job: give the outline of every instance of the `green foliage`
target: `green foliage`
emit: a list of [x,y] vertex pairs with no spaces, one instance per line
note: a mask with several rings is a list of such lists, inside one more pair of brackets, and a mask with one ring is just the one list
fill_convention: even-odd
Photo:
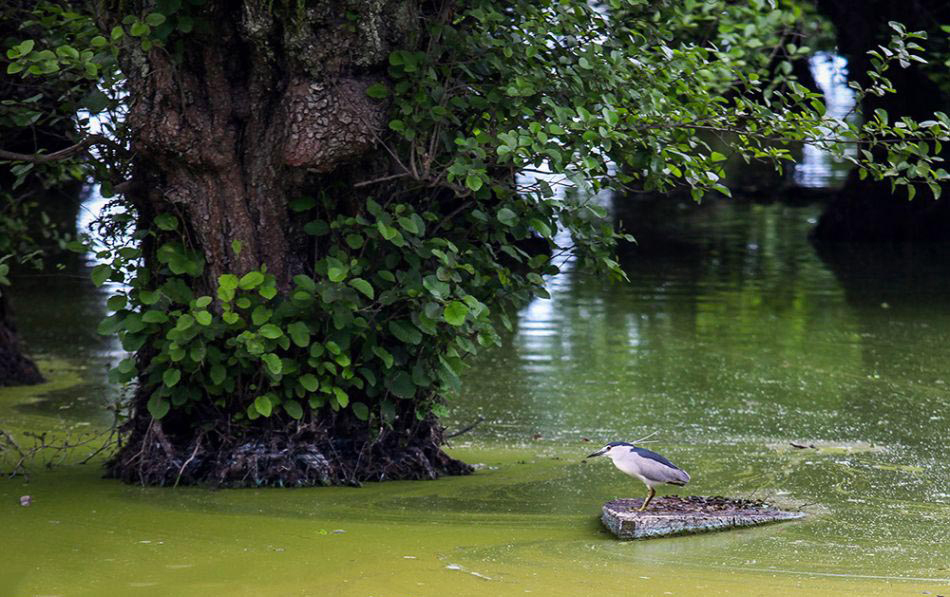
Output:
[[[791,62],[812,52],[799,39],[801,8],[777,8],[764,0],[739,3],[720,1],[651,2],[612,0],[601,5],[550,0],[475,0],[424,22],[424,43],[395,50],[388,57],[388,80],[370,85],[366,94],[390,107],[389,131],[381,141],[397,172],[381,179],[361,181],[360,187],[378,192],[344,208],[329,188],[322,196],[289,198],[287,212],[317,248],[313,261],[284,289],[266,267],[208,278],[204,256],[175,212],[161,213],[135,233],[136,246],[109,245],[97,254],[109,262],[92,271],[95,283],[124,282],[108,305],[115,311],[98,327],[142,358],[123,360],[110,374],[117,383],[135,380],[152,391],[148,406],[153,417],[214,407],[240,420],[305,417],[313,410],[349,411],[359,420],[392,423],[400,400],[412,400],[417,416],[439,411],[441,397],[457,383],[466,358],[497,341],[497,325],[511,327],[509,314],[535,296],[546,296],[543,277],[557,272],[551,256],[570,249],[582,264],[622,280],[613,249],[628,237],[614,227],[594,198],[604,188],[647,190],[689,189],[698,200],[707,192],[730,193],[723,181],[726,155],[711,148],[699,133],[730,134],[735,141],[730,151],[743,159],[790,160],[789,144],[810,142],[853,160],[864,175],[936,189],[947,176],[936,156],[950,133],[950,121],[942,113],[922,123],[875,114],[861,123],[827,121],[821,97],[793,79]],[[214,31],[199,2],[163,0],[124,18],[105,36],[82,18],[80,32],[42,41],[20,40],[8,50],[9,68],[22,77],[55,75],[98,84],[90,102],[115,108],[121,96],[115,65],[122,52],[141,57],[158,47],[175,59],[192,32]],[[892,43],[873,52],[872,85],[855,88],[857,95],[893,93],[886,71],[921,60],[915,34],[895,24]],[[129,156],[105,154],[93,172],[107,188],[129,168]],[[50,30],[71,31],[65,14],[43,6]],[[112,230],[129,229],[134,213],[110,215]],[[570,247],[557,246],[559,228],[570,233]],[[862,150],[850,158],[844,146],[857,145]],[[126,137],[118,117],[115,138]]]
[[[181,227],[164,218],[153,233],[168,239],[156,251],[163,266],[157,271],[136,270],[129,286],[114,297],[115,312],[100,324],[101,334],[118,334],[126,350],[136,351],[147,345],[156,353],[142,370],[129,358],[111,372],[115,382],[129,382],[137,378],[155,388],[150,409],[153,416],[164,416],[172,408],[190,409],[208,399],[242,419],[285,415],[299,420],[307,409],[351,409],[360,420],[385,419],[399,399],[417,399],[420,416],[434,406],[435,397],[456,384],[465,356],[497,340],[486,302],[514,307],[529,299],[534,282],[510,283],[521,276],[509,267],[517,262],[501,263],[487,249],[467,241],[462,246],[445,237],[424,234],[440,224],[440,215],[419,211],[402,202],[384,207],[369,199],[365,216],[333,215],[334,203],[327,199],[316,206],[323,214],[320,238],[330,246],[326,256],[317,261],[312,275],[296,275],[289,293],[277,293],[275,278],[263,268],[240,276],[226,273],[217,280],[216,296],[195,296],[190,287],[203,271],[202,258],[166,234]],[[126,259],[119,259],[111,266],[100,266],[97,281],[106,281]],[[362,240],[356,247],[344,240],[356,236]],[[547,257],[535,262],[545,272]]]
[[[809,142],[854,162],[867,176],[892,178],[896,184],[925,184],[934,188],[948,176],[923,158],[920,143],[944,141],[950,132],[939,115],[927,125],[827,120],[821,96],[795,81],[791,61],[804,59],[813,51],[797,37],[802,10],[796,3],[783,10],[768,2],[607,2],[601,11],[582,3],[524,0],[512,3],[480,0],[450,23],[432,23],[431,35],[439,41],[423,51],[398,50],[389,57],[395,110],[389,125],[404,147],[398,154],[419,157],[407,167],[407,174],[424,182],[447,181],[459,196],[503,196],[516,189],[520,194],[494,212],[501,222],[511,225],[526,203],[518,199],[526,194],[551,208],[556,219],[573,231],[584,226],[571,215],[582,212],[576,202],[555,197],[546,179],[513,187],[498,175],[548,168],[578,186],[665,190],[686,186],[698,200],[708,191],[730,194],[723,182],[723,154],[712,151],[702,133],[730,135],[735,156],[781,163],[791,159],[789,144]],[[872,52],[872,85],[865,89],[852,82],[857,98],[893,92],[886,70],[924,61],[914,40],[924,37],[894,23],[891,43]],[[593,234],[583,240],[610,245],[609,236]],[[854,144],[865,150],[853,157],[844,149]],[[606,265],[604,253],[594,260]]]

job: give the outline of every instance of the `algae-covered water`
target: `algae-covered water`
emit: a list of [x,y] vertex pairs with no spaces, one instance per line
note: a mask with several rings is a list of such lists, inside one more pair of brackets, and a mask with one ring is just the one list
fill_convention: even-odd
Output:
[[[99,464],[65,464],[46,471],[38,461],[29,479],[0,479],[0,595],[314,595],[365,596],[518,595],[913,595],[950,593],[950,250],[938,247],[912,253],[862,250],[819,255],[805,238],[819,208],[713,203],[699,207],[666,203],[616,212],[641,240],[623,256],[630,284],[612,285],[568,266],[550,282],[552,298],[527,305],[501,348],[485,353],[465,376],[463,390],[450,404],[449,431],[484,417],[482,424],[451,441],[451,454],[478,465],[475,475],[428,482],[393,482],[354,488],[267,490],[146,489],[101,479]],[[17,285],[16,308],[23,335],[50,375],[46,386],[0,390],[0,429],[90,432],[109,424],[108,403],[116,397],[103,373],[117,347],[92,333],[103,297],[81,280],[67,278]],[[656,432],[649,445],[692,473],[691,494],[765,498],[811,514],[805,521],[723,533],[633,542],[615,542],[596,520],[604,500],[640,496],[644,490],[603,461],[581,461],[602,442],[635,439]],[[19,496],[32,495],[32,506],[20,507]]]

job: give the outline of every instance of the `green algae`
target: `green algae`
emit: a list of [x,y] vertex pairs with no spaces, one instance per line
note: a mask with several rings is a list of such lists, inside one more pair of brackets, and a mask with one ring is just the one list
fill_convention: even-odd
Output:
[[[514,451],[481,447],[454,450],[453,455],[488,465],[472,476],[435,481],[368,484],[360,489],[228,490],[139,488],[99,479],[97,468],[64,467],[37,476],[32,483],[0,483],[0,518],[3,522],[4,565],[0,570],[0,584],[9,595],[177,594],[282,595],[288,594],[393,595],[520,595],[527,591],[552,595],[702,594],[759,595],[782,591],[819,595],[844,592],[863,595],[917,594],[947,586],[947,578],[908,580],[862,566],[845,573],[827,562],[821,520],[697,537],[630,543],[617,542],[601,528],[597,518],[604,495],[629,493],[629,482],[617,479],[610,470],[568,459],[575,450]],[[31,507],[19,507],[16,498],[23,493],[34,497]]]

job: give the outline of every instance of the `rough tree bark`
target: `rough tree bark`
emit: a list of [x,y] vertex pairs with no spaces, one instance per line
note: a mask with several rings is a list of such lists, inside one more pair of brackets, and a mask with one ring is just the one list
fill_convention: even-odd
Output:
[[[945,200],[933,201],[927,189],[922,189],[915,200],[909,202],[904,191],[891,194],[890,183],[861,180],[853,171],[844,188],[831,200],[812,235],[819,241],[917,242],[950,240],[950,204]],[[836,28],[839,48],[849,61],[849,76],[865,85],[870,64],[867,51],[886,42],[891,32],[887,22],[895,20],[906,25],[908,31],[926,30],[931,38],[922,44],[931,51],[927,57],[937,66],[944,58],[938,52],[946,53],[948,48],[939,26],[950,21],[950,5],[942,0],[911,0],[907,2],[876,1],[867,3],[860,8],[845,0],[818,0],[819,9],[828,16]],[[867,115],[879,107],[886,110],[892,122],[905,115],[918,120],[931,119],[934,111],[945,110],[950,102],[950,90],[939,87],[920,64],[907,69],[893,68],[886,73],[899,93],[878,97],[872,96],[860,107]]]
[[[309,2],[301,12],[293,2],[208,2],[204,10],[213,31],[188,35],[179,61],[163,50],[125,53],[131,104],[128,119],[136,161],[134,189],[147,189],[132,197],[145,224],[158,213],[175,213],[185,225],[192,245],[203,253],[207,265],[195,293],[213,295],[219,274],[241,274],[265,265],[285,291],[292,276],[312,268],[316,247],[292,222],[287,202],[302,195],[316,196],[333,184],[341,213],[351,213],[360,200],[352,185],[386,168],[374,141],[385,125],[385,104],[367,97],[367,86],[384,80],[389,51],[419,34],[417,12],[425,8],[412,1],[369,0]],[[108,467],[110,475],[132,482],[159,484],[207,482],[229,486],[329,484],[400,478],[427,478],[468,472],[472,469],[441,452],[441,429],[434,417],[418,421],[408,403],[391,428],[373,434],[346,409],[313,416],[287,427],[267,421],[239,428],[231,425],[227,414],[183,415],[174,411],[160,421],[153,420],[145,407],[151,389],[142,385],[139,389],[127,442]],[[149,359],[146,348],[137,358]]]

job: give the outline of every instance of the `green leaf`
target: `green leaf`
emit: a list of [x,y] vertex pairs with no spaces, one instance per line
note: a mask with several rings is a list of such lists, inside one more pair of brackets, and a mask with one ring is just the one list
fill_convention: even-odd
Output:
[[364,240],[362,235],[354,233],[346,234],[345,241],[350,248],[355,250],[361,248],[364,244]]
[[145,23],[141,21],[136,21],[131,25],[130,30],[130,34],[135,37],[144,37],[148,35],[151,30],[150,26]]
[[389,324],[389,329],[397,339],[408,344],[417,345],[422,341],[422,333],[410,323],[398,321],[391,321]]
[[308,373],[301,376],[298,380],[300,383],[307,391],[312,393],[317,391],[320,385],[318,379],[312,374]]
[[35,41],[31,39],[27,39],[16,46],[16,50],[17,49],[20,57],[25,56],[33,50],[35,46]]
[[499,221],[503,224],[507,226],[514,226],[517,220],[517,215],[511,209],[507,208],[501,208],[498,212],[496,216]]
[[174,216],[167,213],[159,214],[155,219],[155,223],[158,228],[162,230],[169,231],[175,230],[178,226],[178,219]]
[[416,387],[409,372],[399,370],[394,375],[387,380],[389,390],[398,397],[409,399],[414,398],[416,391]]
[[287,327],[287,332],[294,344],[302,348],[307,347],[310,343],[310,330],[307,324],[300,321],[291,323]]
[[154,419],[161,419],[170,411],[170,405],[167,399],[153,394],[150,398],[147,404],[147,407],[150,414]]
[[220,364],[216,364],[211,367],[209,374],[211,380],[214,385],[219,386],[225,381],[227,373],[225,367]]
[[332,391],[336,397],[338,404],[342,407],[346,407],[349,403],[349,397],[347,393],[343,389],[338,387],[334,387]]
[[101,264],[94,267],[91,274],[94,285],[97,287],[101,287],[112,275],[113,271],[110,265],[106,264]]
[[212,317],[211,313],[205,310],[200,310],[193,313],[194,318],[200,325],[205,326],[209,326],[212,322]]
[[261,326],[269,321],[273,313],[270,309],[263,305],[259,305],[251,312],[251,319],[253,324],[257,326]]
[[387,369],[392,368],[394,361],[394,357],[384,348],[378,345],[373,345],[372,349],[375,355],[383,361]]
[[274,375],[280,375],[282,371],[282,362],[279,356],[273,353],[267,353],[262,355],[261,354],[261,359],[265,364],[268,370]]
[[269,417],[272,412],[273,405],[269,396],[265,394],[257,397],[254,402],[254,408],[261,416]]
[[73,59],[79,59],[79,53],[76,49],[68,45],[64,45],[60,46],[56,49],[56,54],[61,57]]
[[264,274],[258,271],[251,271],[242,276],[238,282],[238,287],[244,290],[251,290],[261,285],[264,281]]
[[304,232],[313,236],[322,236],[329,233],[330,229],[326,222],[322,220],[314,220],[304,225]]
[[371,284],[363,278],[355,278],[349,281],[349,285],[351,286],[366,296],[371,300],[375,298],[375,293]]
[[310,196],[304,196],[292,200],[289,205],[291,210],[298,213],[309,211],[316,206],[316,200]]
[[388,87],[382,83],[374,83],[367,88],[366,93],[369,97],[376,99],[382,99],[388,96],[390,92]]
[[224,288],[230,290],[234,290],[238,288],[239,281],[236,275],[230,274],[225,274],[220,276],[218,282],[220,288]]
[[327,277],[333,282],[342,282],[348,273],[349,269],[342,261],[333,257],[328,257],[326,261],[327,263]]
[[283,403],[282,406],[286,413],[294,419],[298,420],[302,419],[303,415],[303,410],[299,402],[295,400],[288,400]]
[[443,315],[444,320],[451,325],[456,326],[460,326],[464,324],[470,307],[459,301],[451,301],[445,308]]
[[167,322],[169,318],[164,312],[156,310],[147,310],[142,316],[142,321],[146,323],[163,323]]
[[484,183],[482,177],[475,173],[471,173],[466,176],[465,183],[467,188],[474,192],[476,192],[481,189]]
[[390,240],[394,239],[397,234],[399,234],[398,230],[389,226],[381,220],[377,222],[377,227],[382,237],[386,240]]
[[181,371],[175,368],[170,368],[165,370],[162,377],[164,385],[170,388],[175,386],[181,378]]
[[160,13],[154,12],[147,15],[145,19],[145,22],[152,27],[157,27],[163,24],[166,20],[166,16]]
[[260,327],[259,330],[260,335],[266,338],[271,339],[275,339],[279,338],[284,335],[282,330],[277,326],[273,324],[269,323]]
[[369,416],[369,410],[367,406],[362,402],[352,402],[351,408],[354,414],[359,420],[364,421],[368,420]]
[[423,280],[423,285],[435,298],[442,300],[448,297],[451,290],[450,286],[447,283],[440,281],[436,275],[427,275]]
[[418,235],[419,231],[418,227],[416,223],[412,218],[404,217],[399,217],[398,222],[401,227],[408,232],[414,235]]
[[[127,304],[127,300],[126,296],[122,295],[117,295],[110,297],[107,301],[107,308],[112,311],[117,311],[124,308]],[[6,266],[0,266],[0,274],[6,273],[1,270]]]
[[175,329],[180,331],[184,331],[190,328],[194,325],[195,321],[194,317],[188,314],[182,314],[177,318]]

